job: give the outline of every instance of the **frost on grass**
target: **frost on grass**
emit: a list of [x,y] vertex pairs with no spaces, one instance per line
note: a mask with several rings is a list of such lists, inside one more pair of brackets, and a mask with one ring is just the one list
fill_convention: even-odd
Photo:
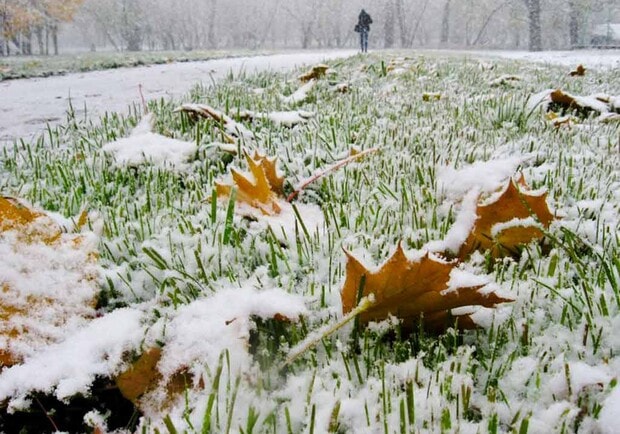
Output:
[[[86,391],[92,375],[117,375],[128,369],[140,354],[161,344],[160,375],[189,374],[186,390],[168,400],[165,412],[157,406],[166,395],[164,385],[150,391],[136,430],[168,432],[171,423],[177,431],[246,432],[310,432],[443,432],[588,432],[614,432],[620,400],[614,387],[620,367],[618,276],[620,184],[618,177],[617,124],[583,121],[578,128],[552,128],[524,103],[532,90],[558,88],[573,96],[617,93],[619,75],[590,67],[585,77],[570,79],[565,69],[503,61],[481,68],[478,61],[434,56],[403,59],[373,54],[346,60],[331,68],[330,82],[319,82],[287,101],[281,99],[282,89],[297,81],[297,74],[234,77],[213,88],[196,90],[190,99],[262,113],[275,113],[290,105],[316,114],[312,121],[284,129],[270,121],[251,124],[257,149],[277,158],[294,189],[296,179],[311,178],[352,149],[381,149],[368,164],[351,164],[317,180],[278,214],[239,217],[240,201],[212,200],[215,180],[226,180],[230,165],[245,169],[244,155],[197,155],[191,173],[113,168],[111,159],[99,159],[99,140],[76,141],[73,129],[52,146],[14,147],[1,156],[0,188],[8,194],[20,193],[65,215],[73,214],[86,202],[104,216],[99,262],[105,269],[99,286],[108,299],[98,318],[61,336],[61,341],[33,351],[22,365],[0,373],[1,390],[25,406],[29,388],[64,396],[75,390]],[[481,290],[509,295],[514,301],[491,309],[459,307],[449,313],[469,316],[479,327],[474,333],[449,330],[438,336],[404,334],[393,317],[364,329],[352,322],[306,349],[282,372],[278,371],[289,350],[342,319],[340,292],[345,280],[344,245],[369,269],[388,256],[400,239],[407,251],[457,252],[478,222],[477,207],[501,197],[505,183],[521,170],[535,193],[548,192],[547,203],[562,217],[546,227],[547,243],[526,242],[515,256],[496,258],[484,247],[461,259],[444,293],[453,294],[453,285],[476,286],[489,282]],[[201,146],[228,133],[223,123],[210,120],[190,125],[172,113],[173,103],[155,107],[161,127],[178,137],[199,137]],[[89,366],[77,369],[78,360],[45,373],[43,355],[53,354],[60,361],[73,352],[70,342],[95,353],[106,347],[116,357],[85,360]],[[524,214],[495,221],[487,228],[490,239],[523,227],[536,228],[534,215]],[[80,136],[97,138],[120,135],[132,123],[121,116],[103,129],[87,130],[76,124]],[[124,322],[132,330],[106,343],[86,335]],[[262,325],[247,318],[303,312],[303,321]],[[490,86],[491,81],[508,74],[523,77],[516,86]],[[431,104],[417,97],[430,90],[449,96]],[[347,82],[355,92],[339,94],[329,84]],[[618,100],[609,98],[610,113]],[[551,91],[537,96],[540,103]]]

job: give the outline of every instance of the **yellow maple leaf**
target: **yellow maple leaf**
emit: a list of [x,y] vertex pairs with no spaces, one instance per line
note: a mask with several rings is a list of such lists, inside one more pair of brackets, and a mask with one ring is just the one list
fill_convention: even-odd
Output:
[[[12,268],[17,279],[0,280],[0,340],[4,343],[0,350],[0,366],[9,366],[20,362],[23,355],[19,347],[24,346],[33,348],[53,342],[57,338],[55,330],[77,317],[87,318],[95,314],[94,307],[97,301],[98,288],[94,276],[89,268],[84,266],[95,262],[98,257],[97,252],[84,245],[84,235],[63,233],[59,225],[44,212],[36,210],[13,198],[0,197],[0,242],[9,253],[8,267]],[[69,279],[67,290],[72,296],[66,299],[65,294],[46,291],[45,285],[32,288],[26,283],[31,279],[48,272],[57,274],[62,266],[67,266]],[[82,212],[76,224],[76,230],[87,223],[87,212]],[[67,247],[71,253],[65,253],[68,262],[61,262],[56,256],[56,251],[66,251]],[[50,284],[59,285],[57,278]],[[74,251],[80,251],[77,256]]]
[[[522,176],[517,183],[511,178],[500,195],[491,203],[478,205],[476,209],[477,218],[474,227],[459,251],[458,256],[461,261],[477,250],[489,250],[493,258],[514,255],[518,250],[518,246],[529,243],[534,240],[541,240],[544,235],[541,228],[526,219],[533,218],[546,229],[555,217],[551,214],[546,201],[547,193],[536,195],[530,193]],[[502,224],[506,224],[505,228],[497,227]],[[509,225],[512,221],[515,225]]]
[[281,210],[278,200],[279,195],[282,190],[283,178],[277,176],[276,165],[274,160],[259,156],[258,160],[254,159],[246,152],[245,156],[251,173],[245,174],[235,169],[231,169],[234,185],[230,185],[216,182],[216,194],[219,196],[230,196],[233,186],[237,188],[236,200],[244,203],[259,210],[265,215],[272,215],[279,214]]
[[43,242],[47,244],[51,244],[59,239],[62,233],[60,226],[44,213],[32,209],[14,198],[8,197],[0,197],[0,233],[15,229],[18,233],[21,241],[26,242]]
[[265,155],[262,155],[256,150],[252,158],[255,161],[263,168],[266,177],[269,183],[272,190],[279,196],[283,195],[284,189],[283,190],[284,182],[284,177],[278,175],[277,164],[277,158],[275,157],[270,158]]
[[[451,309],[467,306],[493,307],[497,304],[512,300],[499,296],[493,292],[487,293],[480,291],[483,285],[451,288],[449,284],[452,272],[455,268],[456,262],[445,262],[434,257],[427,253],[418,260],[408,260],[400,243],[393,255],[376,271],[370,271],[351,254],[345,251],[347,258],[345,283],[341,293],[343,313],[347,313],[355,307],[362,296],[374,295],[375,300],[372,306],[359,315],[360,322],[364,324],[370,321],[378,321],[386,319],[391,314],[403,320],[405,327],[416,327],[419,321],[423,322],[425,329],[434,330],[441,330],[450,325]],[[475,326],[467,316],[459,319],[459,326],[469,328]]]

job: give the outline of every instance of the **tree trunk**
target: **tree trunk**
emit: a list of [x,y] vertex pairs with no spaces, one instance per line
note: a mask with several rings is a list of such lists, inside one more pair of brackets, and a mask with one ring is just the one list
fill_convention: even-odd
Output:
[[406,47],[407,41],[407,29],[408,27],[405,21],[404,13],[403,0],[395,0],[396,8],[396,14],[398,19],[400,39],[400,47]]
[[211,4],[208,25],[208,34],[207,38],[209,43],[210,48],[214,49],[217,48],[217,42],[215,24],[216,24],[217,6],[217,0],[211,0]]
[[481,39],[484,34],[485,31],[492,19],[494,15],[502,9],[507,3],[507,1],[505,1],[500,4],[494,9],[491,12],[485,19],[477,35],[472,44],[473,45],[477,45]]
[[575,48],[579,46],[579,22],[580,16],[578,8],[575,0],[569,0],[569,39],[571,48]]
[[529,33],[529,51],[542,51],[541,12],[540,0],[524,0],[528,11]]
[[56,23],[51,25],[51,30],[52,42],[54,51],[54,55],[58,55],[59,54],[58,41],[58,23],[57,25]]
[[449,40],[450,26],[450,12],[451,0],[446,0],[443,11],[442,20],[441,32],[440,41],[443,44],[447,44]]
[[37,26],[35,29],[35,34],[37,42],[39,55],[44,55],[45,53],[44,41],[43,36],[43,26]]
[[384,29],[384,48],[392,48],[394,45],[394,32],[395,28],[394,17],[394,0],[387,0],[385,4],[386,12],[385,22]]

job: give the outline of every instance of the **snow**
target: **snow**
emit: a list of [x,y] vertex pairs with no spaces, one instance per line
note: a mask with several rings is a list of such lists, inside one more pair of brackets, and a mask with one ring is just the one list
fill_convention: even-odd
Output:
[[208,366],[216,366],[218,358],[227,349],[231,362],[231,370],[245,372],[251,369],[252,358],[247,350],[250,330],[255,326],[250,316],[255,315],[264,319],[269,319],[279,315],[294,321],[307,311],[302,297],[289,294],[279,289],[264,289],[260,290],[250,287],[222,289],[211,297],[193,302],[178,309],[171,320],[163,320],[153,328],[154,332],[166,330],[162,338],[156,334],[156,338],[164,341],[163,353],[158,368],[163,375],[169,376],[198,360]]
[[317,81],[314,79],[312,79],[300,87],[294,92],[290,95],[281,97],[282,102],[289,105],[293,105],[298,104],[304,101],[308,98],[309,94],[316,85]]
[[447,198],[451,200],[458,200],[465,196],[471,190],[476,189],[482,194],[492,193],[505,186],[505,182],[516,174],[518,168],[530,159],[532,156],[513,156],[507,158],[476,162],[472,164],[459,169],[448,166],[440,167],[438,171],[438,187],[440,191]]
[[140,122],[131,133],[129,137],[120,139],[104,145],[101,150],[105,153],[112,154],[118,166],[135,166],[146,163],[163,168],[170,168],[181,170],[189,167],[188,163],[197,151],[197,144],[174,139],[150,132],[152,117],[147,115]]
[[[484,254],[475,254],[450,274],[450,287],[484,285],[480,292],[492,291],[515,298],[514,303],[495,309],[461,307],[452,314],[471,314],[474,321],[488,329],[461,335],[464,342],[445,352],[443,343],[416,353],[401,363],[393,362],[391,353],[364,367],[365,357],[372,362],[372,350],[360,356],[346,350],[350,330],[344,330],[301,356],[309,359],[262,389],[267,372],[260,372],[248,349],[255,316],[267,319],[282,315],[293,321],[304,314],[304,338],[314,339],[340,318],[338,300],[344,265],[343,245],[364,253],[364,262],[376,270],[377,258],[385,258],[401,236],[405,247],[436,236],[430,218],[446,218],[449,209],[457,212],[447,234],[406,253],[414,261],[428,252],[458,251],[475,223],[478,197],[498,193],[519,168],[539,185],[547,185],[547,176],[558,185],[553,196],[564,208],[566,218],[556,224],[576,232],[584,244],[604,256],[606,245],[599,240],[599,231],[612,244],[617,230],[618,180],[606,184],[609,191],[587,190],[596,185],[599,166],[617,157],[614,144],[593,142],[587,150],[581,146],[587,134],[605,138],[603,126],[586,131],[549,131],[537,123],[521,133],[503,125],[494,132],[496,141],[459,158],[439,147],[435,164],[424,163],[433,173],[433,182],[420,189],[400,177],[418,156],[407,155],[414,148],[392,139],[400,138],[402,124],[414,127],[403,132],[408,142],[437,139],[433,130],[446,127],[425,116],[440,108],[438,104],[425,104],[414,124],[386,118],[394,114],[390,105],[408,97],[398,93],[406,75],[380,86],[395,88],[369,112],[369,126],[351,121],[349,137],[369,138],[383,146],[377,166],[403,161],[394,173],[394,185],[373,185],[372,168],[351,166],[347,177],[341,171],[330,173],[334,188],[360,189],[364,194],[343,196],[342,203],[295,203],[298,211],[282,200],[280,214],[273,216],[255,215],[253,222],[235,216],[231,224],[242,233],[235,248],[221,243],[219,225],[225,224],[225,208],[198,203],[179,221],[177,202],[152,217],[153,231],[136,241],[123,240],[132,247],[155,249],[176,269],[151,268],[144,253],[116,265],[110,259],[105,275],[116,283],[129,276],[131,289],[149,301],[108,312],[102,309],[100,318],[76,321],[69,329],[60,330],[55,341],[24,352],[25,364],[3,370],[0,379],[0,402],[9,398],[11,410],[29,407],[29,392],[40,391],[65,399],[76,393],[88,394],[94,377],[113,377],[128,367],[131,356],[161,343],[163,355],[157,367],[165,377],[186,369],[207,387],[190,391],[166,413],[182,432],[190,422],[200,428],[216,367],[222,354],[228,354],[220,389],[215,391],[217,417],[224,421],[229,412],[235,431],[253,409],[278,418],[279,405],[290,411],[293,432],[306,432],[309,406],[316,408],[316,432],[324,432],[336,405],[340,405],[339,422],[343,431],[376,432],[384,419],[391,428],[399,428],[399,406],[406,386],[412,388],[417,421],[408,428],[419,431],[430,420],[438,421],[447,408],[458,432],[483,432],[496,414],[502,431],[529,416],[529,432],[556,432],[561,426],[573,428],[583,409],[588,412],[579,428],[584,432],[615,433],[620,412],[620,392],[612,387],[619,371],[618,311],[610,283],[593,284],[593,301],[606,300],[610,315],[601,314],[597,305],[587,326],[573,304],[583,308],[581,288],[574,286],[574,263],[556,247],[546,256],[533,248],[519,260],[507,259],[493,272],[486,271]],[[167,170],[184,166],[195,150],[193,143],[175,144],[175,140],[154,133],[146,116],[130,136],[104,146],[120,164],[154,164]],[[334,157],[322,149],[311,149],[315,127],[326,115],[319,104],[306,108],[316,110],[316,121],[285,131],[301,142],[299,151],[286,142],[273,144],[286,155],[288,176],[302,178],[322,170]],[[171,305],[167,291],[184,291],[181,273],[195,277],[200,260],[208,267],[198,298]],[[20,283],[11,269],[34,267],[34,259],[20,259],[30,248],[23,248],[12,259],[0,251],[0,278]],[[26,286],[57,292],[54,279],[27,273],[38,280]],[[462,418],[461,393],[471,390],[470,409],[476,412],[476,419]],[[75,267],[72,257],[50,251],[38,265],[54,260]],[[565,179],[583,181],[585,193],[575,200]],[[497,224],[493,234],[514,226],[535,224],[532,218]],[[406,210],[384,190],[411,195]],[[111,257],[123,256],[124,246],[105,239]],[[464,125],[452,137],[455,142],[472,133],[484,134]],[[274,122],[290,119],[291,112],[263,112]],[[105,425],[105,417],[93,411],[86,416],[92,425]],[[440,216],[430,215],[427,194],[439,203]],[[360,95],[376,91],[358,80],[353,82]],[[160,281],[178,278],[179,288],[157,287]],[[347,151],[349,142],[334,144],[333,154]],[[595,420],[589,407],[602,403],[600,418]],[[311,202],[320,196],[310,189],[300,199]],[[565,151],[570,163],[544,151]],[[490,368],[477,361],[486,354],[494,358]],[[328,87],[320,82],[313,91],[321,98]],[[70,219],[57,216],[67,229],[76,226]],[[564,274],[550,272],[552,257]],[[219,268],[229,268],[230,275],[213,272],[219,259]],[[281,274],[268,271],[272,257]],[[178,203],[196,198],[179,194]],[[356,374],[352,361],[360,362],[361,372]],[[445,104],[460,104],[456,97],[447,99]],[[266,128],[275,143],[281,137]],[[212,144],[236,152],[236,146]],[[271,246],[270,231],[280,243]],[[141,426],[161,425],[144,419]],[[379,325],[371,329],[374,334],[386,329]],[[303,234],[299,215],[310,236]],[[190,173],[175,174],[194,181]],[[239,393],[231,387],[238,378]],[[533,147],[546,158],[531,153]],[[491,398],[494,389],[503,395]]]
[[[95,316],[94,306],[99,289],[97,280],[100,269],[94,258],[99,239],[92,231],[78,234],[61,233],[53,221],[43,214],[26,226],[17,226],[13,229],[0,231],[0,320],[0,348],[8,351],[12,359],[18,360],[31,356],[49,344],[61,341],[68,335],[80,328]],[[54,235],[53,241],[49,240],[50,234]],[[11,318],[10,324],[3,320]]]
[[94,319],[79,331],[67,337],[67,339],[57,344],[53,344],[29,358],[23,364],[5,369],[0,377],[0,401],[10,398],[10,408],[14,410],[26,407],[29,403],[26,397],[31,391],[52,392],[59,399],[66,399],[78,393],[88,395],[89,389],[96,376],[110,376],[118,372],[119,367],[123,365],[126,352],[137,348],[144,334],[140,323],[143,313],[137,309],[123,308],[114,311],[101,318]]
[[325,60],[349,56],[356,53],[352,50],[333,50],[264,56],[219,59],[200,62],[177,63],[83,73],[69,74],[64,76],[4,81],[0,82],[0,143],[22,137],[29,138],[45,130],[46,124],[55,125],[64,122],[70,104],[74,107],[76,119],[95,119],[107,112],[126,112],[131,104],[140,105],[141,100],[138,86],[142,85],[142,92],[147,100],[182,96],[193,86],[199,83],[209,86],[213,82],[225,77],[231,72],[236,75],[242,72],[249,73],[271,70],[281,72],[301,65],[318,63]]
[[613,434],[617,433],[618,425],[620,418],[620,388],[616,387],[603,402],[599,418],[599,425],[603,434]]
[[575,67],[580,64],[587,68],[611,69],[620,67],[620,52],[617,50],[593,49],[585,49],[581,50],[567,50],[531,52],[525,51],[510,51],[494,50],[482,51],[470,50],[451,53],[459,53],[473,57],[478,57],[487,58],[492,57],[507,59],[571,67]]

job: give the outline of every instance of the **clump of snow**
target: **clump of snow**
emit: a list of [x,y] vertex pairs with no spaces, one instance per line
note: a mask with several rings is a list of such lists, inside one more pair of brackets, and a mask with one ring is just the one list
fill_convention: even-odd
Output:
[[246,207],[248,212],[258,221],[251,223],[250,229],[259,231],[263,230],[269,226],[280,242],[288,244],[294,242],[296,234],[303,234],[302,224],[311,236],[324,228],[324,214],[320,207],[313,204],[296,203],[295,206],[299,214],[299,218],[295,212],[291,203],[279,199],[278,204],[281,210],[280,213],[269,216],[264,215],[254,208],[243,204],[238,205],[241,207]]
[[484,162],[480,161],[459,169],[445,166],[438,168],[438,174],[437,178],[439,191],[444,194],[447,199],[458,201],[467,194],[470,190],[477,190],[482,194],[494,192],[505,186],[505,182],[513,176],[521,165],[528,161],[530,157],[522,156],[514,156],[506,158],[487,161]]
[[460,248],[465,242],[474,227],[477,217],[477,204],[479,196],[479,190],[473,188],[462,199],[460,209],[453,224],[448,231],[442,240],[434,240],[427,243],[422,248],[432,252],[451,252],[456,254]]
[[602,404],[602,408],[599,417],[599,428],[603,434],[617,434],[618,422],[620,419],[620,387],[616,387],[605,399]]
[[100,318],[95,319],[72,334],[68,334],[64,341],[41,349],[30,357],[27,357],[23,364],[4,369],[0,375],[0,402],[10,398],[10,409],[15,410],[28,407],[27,396],[33,392],[53,393],[58,399],[64,400],[78,393],[88,395],[90,387],[97,376],[109,377],[116,374],[125,361],[126,353],[135,349],[140,343],[144,334],[141,324],[143,312],[136,309],[123,308],[114,311]]
[[113,155],[118,166],[135,166],[143,164],[151,164],[158,167],[182,170],[188,167],[188,163],[197,151],[196,143],[183,141],[169,138],[151,131],[152,116],[146,115],[132,131],[129,137],[120,139],[106,144],[101,148],[106,153]]
[[224,350],[228,350],[233,370],[249,370],[252,361],[248,351],[249,332],[253,327],[252,316],[268,319],[278,316],[295,320],[301,315],[307,313],[303,297],[290,294],[278,289],[266,289],[260,290],[249,287],[222,289],[212,296],[180,307],[170,320],[154,328],[157,332],[165,330],[165,336],[154,336],[159,340],[164,342],[161,359],[158,368],[163,375],[171,375],[195,362],[209,366],[215,366],[220,355]]
[[58,232],[58,237],[51,240],[36,240],[24,239],[22,232],[38,227],[44,235],[54,223],[45,215],[36,219],[25,229],[17,228],[0,232],[0,347],[16,361],[31,356],[48,344],[60,341],[69,333],[78,329],[96,314],[94,308],[99,290],[97,280],[100,269],[95,259],[99,238],[93,233],[70,234]]
[[285,104],[289,105],[293,105],[301,103],[308,99],[310,93],[317,83],[316,79],[312,79],[305,84],[300,87],[294,92],[288,96],[281,96],[281,101]]
[[303,110],[298,110],[294,111],[278,111],[265,113],[249,111],[244,111],[240,113],[240,117],[247,117],[253,119],[267,119],[277,125],[282,125],[288,127],[292,127],[299,124],[307,122],[310,118],[315,117],[315,113]]

